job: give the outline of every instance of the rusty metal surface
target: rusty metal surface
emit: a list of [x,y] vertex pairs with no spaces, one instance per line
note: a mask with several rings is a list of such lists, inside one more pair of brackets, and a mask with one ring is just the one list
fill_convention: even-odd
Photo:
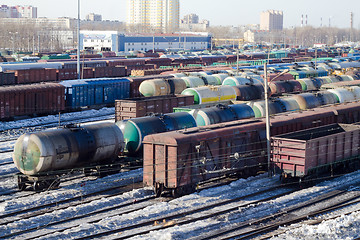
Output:
[[151,113],[169,113],[173,112],[174,107],[188,106],[194,104],[194,96],[178,95],[167,95],[169,96],[148,97],[136,98],[132,99],[118,100],[115,101],[115,120],[119,121],[132,118],[145,116]]
[[282,172],[290,173],[295,177],[301,177],[308,174],[310,169],[343,160],[360,154],[359,142],[360,138],[360,125],[355,125],[332,124],[320,127],[278,136],[272,138],[273,156],[273,162],[277,168]]
[[29,115],[49,113],[56,113],[64,110],[65,102],[64,91],[64,87],[56,83],[40,83],[42,84],[21,85],[1,88],[0,93],[0,119],[9,119],[16,116]]
[[[144,138],[144,184],[153,186],[158,182],[164,183],[168,187],[175,188],[189,184],[194,184],[201,180],[208,179],[226,171],[209,171],[209,166],[211,170],[219,169],[227,169],[227,159],[237,160],[235,167],[242,167],[240,163],[248,165],[257,165],[265,163],[266,156],[264,154],[265,148],[257,148],[257,155],[251,155],[256,148],[255,146],[265,139],[265,121],[261,119],[257,120],[241,120],[225,123],[212,125],[173,132],[151,135]],[[271,118],[271,134],[272,136],[335,123],[354,123],[360,118],[360,103],[349,103],[347,104],[340,104],[329,107],[320,107],[307,111],[292,113],[287,113],[276,115]],[[251,159],[249,163],[241,161]],[[239,153],[235,159],[235,151]],[[242,147],[234,147],[239,144]],[[255,135],[259,138],[256,141]]]

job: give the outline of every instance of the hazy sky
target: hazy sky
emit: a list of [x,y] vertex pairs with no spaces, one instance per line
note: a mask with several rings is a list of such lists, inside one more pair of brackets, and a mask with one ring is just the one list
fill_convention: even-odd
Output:
[[[360,0],[301,0],[297,1],[291,0],[197,0],[180,0],[180,17],[182,18],[185,14],[194,13],[198,14],[200,18],[210,20],[210,24],[215,25],[232,25],[234,26],[255,23],[259,24],[261,11],[272,9],[284,11],[284,23],[285,27],[300,26],[301,22],[301,14],[308,15],[308,24],[319,28],[321,21],[321,16],[323,25],[329,26],[329,18],[331,18],[331,26],[346,28],[350,27],[350,12],[354,12],[354,28],[360,28]],[[51,18],[62,17],[77,17],[77,0],[1,0],[0,4],[13,5],[30,5],[38,7],[38,16]],[[87,14],[92,12],[103,15],[103,19],[126,21],[126,0],[81,0],[81,18],[84,19]]]

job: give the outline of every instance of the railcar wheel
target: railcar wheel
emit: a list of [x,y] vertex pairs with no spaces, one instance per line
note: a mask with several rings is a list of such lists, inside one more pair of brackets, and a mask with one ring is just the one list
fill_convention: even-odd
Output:
[[26,189],[26,185],[24,181],[23,182],[23,178],[18,176],[18,188],[21,192],[22,191]]
[[86,177],[91,176],[92,171],[91,170],[90,168],[85,168],[84,167],[83,172]]
[[34,181],[33,185],[33,189],[34,191],[38,191],[41,190],[41,183],[37,181]]
[[18,184],[18,188],[21,192],[22,191],[26,189],[26,184],[22,182],[19,182]]
[[155,188],[155,193],[156,197],[160,197],[163,191],[163,185],[159,183],[156,183]]
[[179,191],[176,189],[172,189],[171,194],[173,198],[178,198],[179,196]]

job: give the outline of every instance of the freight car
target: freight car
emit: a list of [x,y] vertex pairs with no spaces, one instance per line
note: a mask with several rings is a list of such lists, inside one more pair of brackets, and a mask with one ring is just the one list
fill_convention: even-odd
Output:
[[46,114],[52,114],[60,112],[65,110],[65,89],[62,85],[55,83],[42,83],[38,84],[33,84],[13,86],[0,87],[0,120],[10,120],[20,116],[36,116]]
[[332,124],[315,128],[279,135],[271,138],[272,153],[271,162],[273,168],[276,173],[280,174],[283,181],[298,180],[303,181],[331,175],[331,176],[359,169],[360,165],[360,125],[338,124]]
[[138,117],[143,117],[152,114],[168,113],[172,113],[174,108],[192,105],[194,104],[194,100],[193,96],[181,95],[166,95],[168,96],[148,97],[137,98],[118,100],[115,101],[115,122]]
[[[145,185],[154,187],[156,194],[160,195],[165,191],[169,191],[176,195],[191,191],[201,182],[219,176],[234,174],[244,177],[255,174],[260,171],[266,170],[267,164],[265,137],[265,120],[241,120],[172,132],[150,135],[144,138],[144,175],[143,180]],[[356,102],[328,107],[320,108],[299,113],[281,114],[273,117],[271,121],[271,135],[277,135],[334,123],[352,123],[360,121],[360,105]]]
[[58,83],[65,87],[66,107],[69,110],[76,110],[85,107],[99,105],[104,105],[109,104],[113,105],[116,99],[124,99],[130,97],[130,82],[128,79],[110,78],[105,78],[101,79],[91,79],[71,80],[65,81]]
[[194,104],[201,104],[213,102],[232,100],[236,100],[236,94],[235,89],[230,86],[222,85],[220,86],[206,86],[194,88],[188,88],[184,90],[181,94],[184,95],[190,95],[194,96]]
[[119,122],[117,124],[107,123],[96,124],[80,126],[78,125],[68,125],[58,129],[22,135],[15,143],[13,155],[13,161],[22,174],[18,174],[18,186],[20,190],[25,189],[28,185],[32,185],[34,190],[39,190],[59,186],[59,178],[64,174],[75,168],[82,168],[86,175],[94,168],[97,172],[97,174],[102,175],[101,165],[108,164],[106,172],[117,172],[119,164],[117,160],[119,155],[134,156],[139,154],[142,147],[142,141],[144,137],[150,134],[187,128],[191,128],[196,126],[195,120],[190,114],[181,112],[132,119]]
[[151,134],[177,130],[191,128],[196,127],[196,123],[194,117],[188,113],[184,112],[178,112],[176,113],[163,114],[159,114],[152,116],[142,117],[125,120],[116,123],[122,131],[124,137],[125,147],[124,151],[131,156],[135,156],[141,154],[143,144],[142,144],[144,137]]
[[69,125],[62,128],[35,133],[25,134],[19,137],[15,144],[13,154],[13,161],[22,174],[18,174],[18,186],[20,190],[24,190],[28,185],[32,185],[34,190],[40,190],[52,187],[57,187],[59,184],[59,178],[67,169],[84,167],[88,170],[98,164],[104,164],[116,159],[119,154],[123,150],[124,144],[123,134],[115,124],[109,123],[102,123],[83,126]]

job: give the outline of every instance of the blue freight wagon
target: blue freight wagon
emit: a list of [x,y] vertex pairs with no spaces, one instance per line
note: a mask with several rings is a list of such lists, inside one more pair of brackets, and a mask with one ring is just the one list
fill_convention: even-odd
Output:
[[127,79],[120,79],[103,78],[99,79],[89,79],[73,80],[63,81],[59,83],[65,87],[65,97],[66,107],[69,109],[78,109],[84,107],[106,104],[114,104],[115,100],[129,98],[130,96],[130,81]]

